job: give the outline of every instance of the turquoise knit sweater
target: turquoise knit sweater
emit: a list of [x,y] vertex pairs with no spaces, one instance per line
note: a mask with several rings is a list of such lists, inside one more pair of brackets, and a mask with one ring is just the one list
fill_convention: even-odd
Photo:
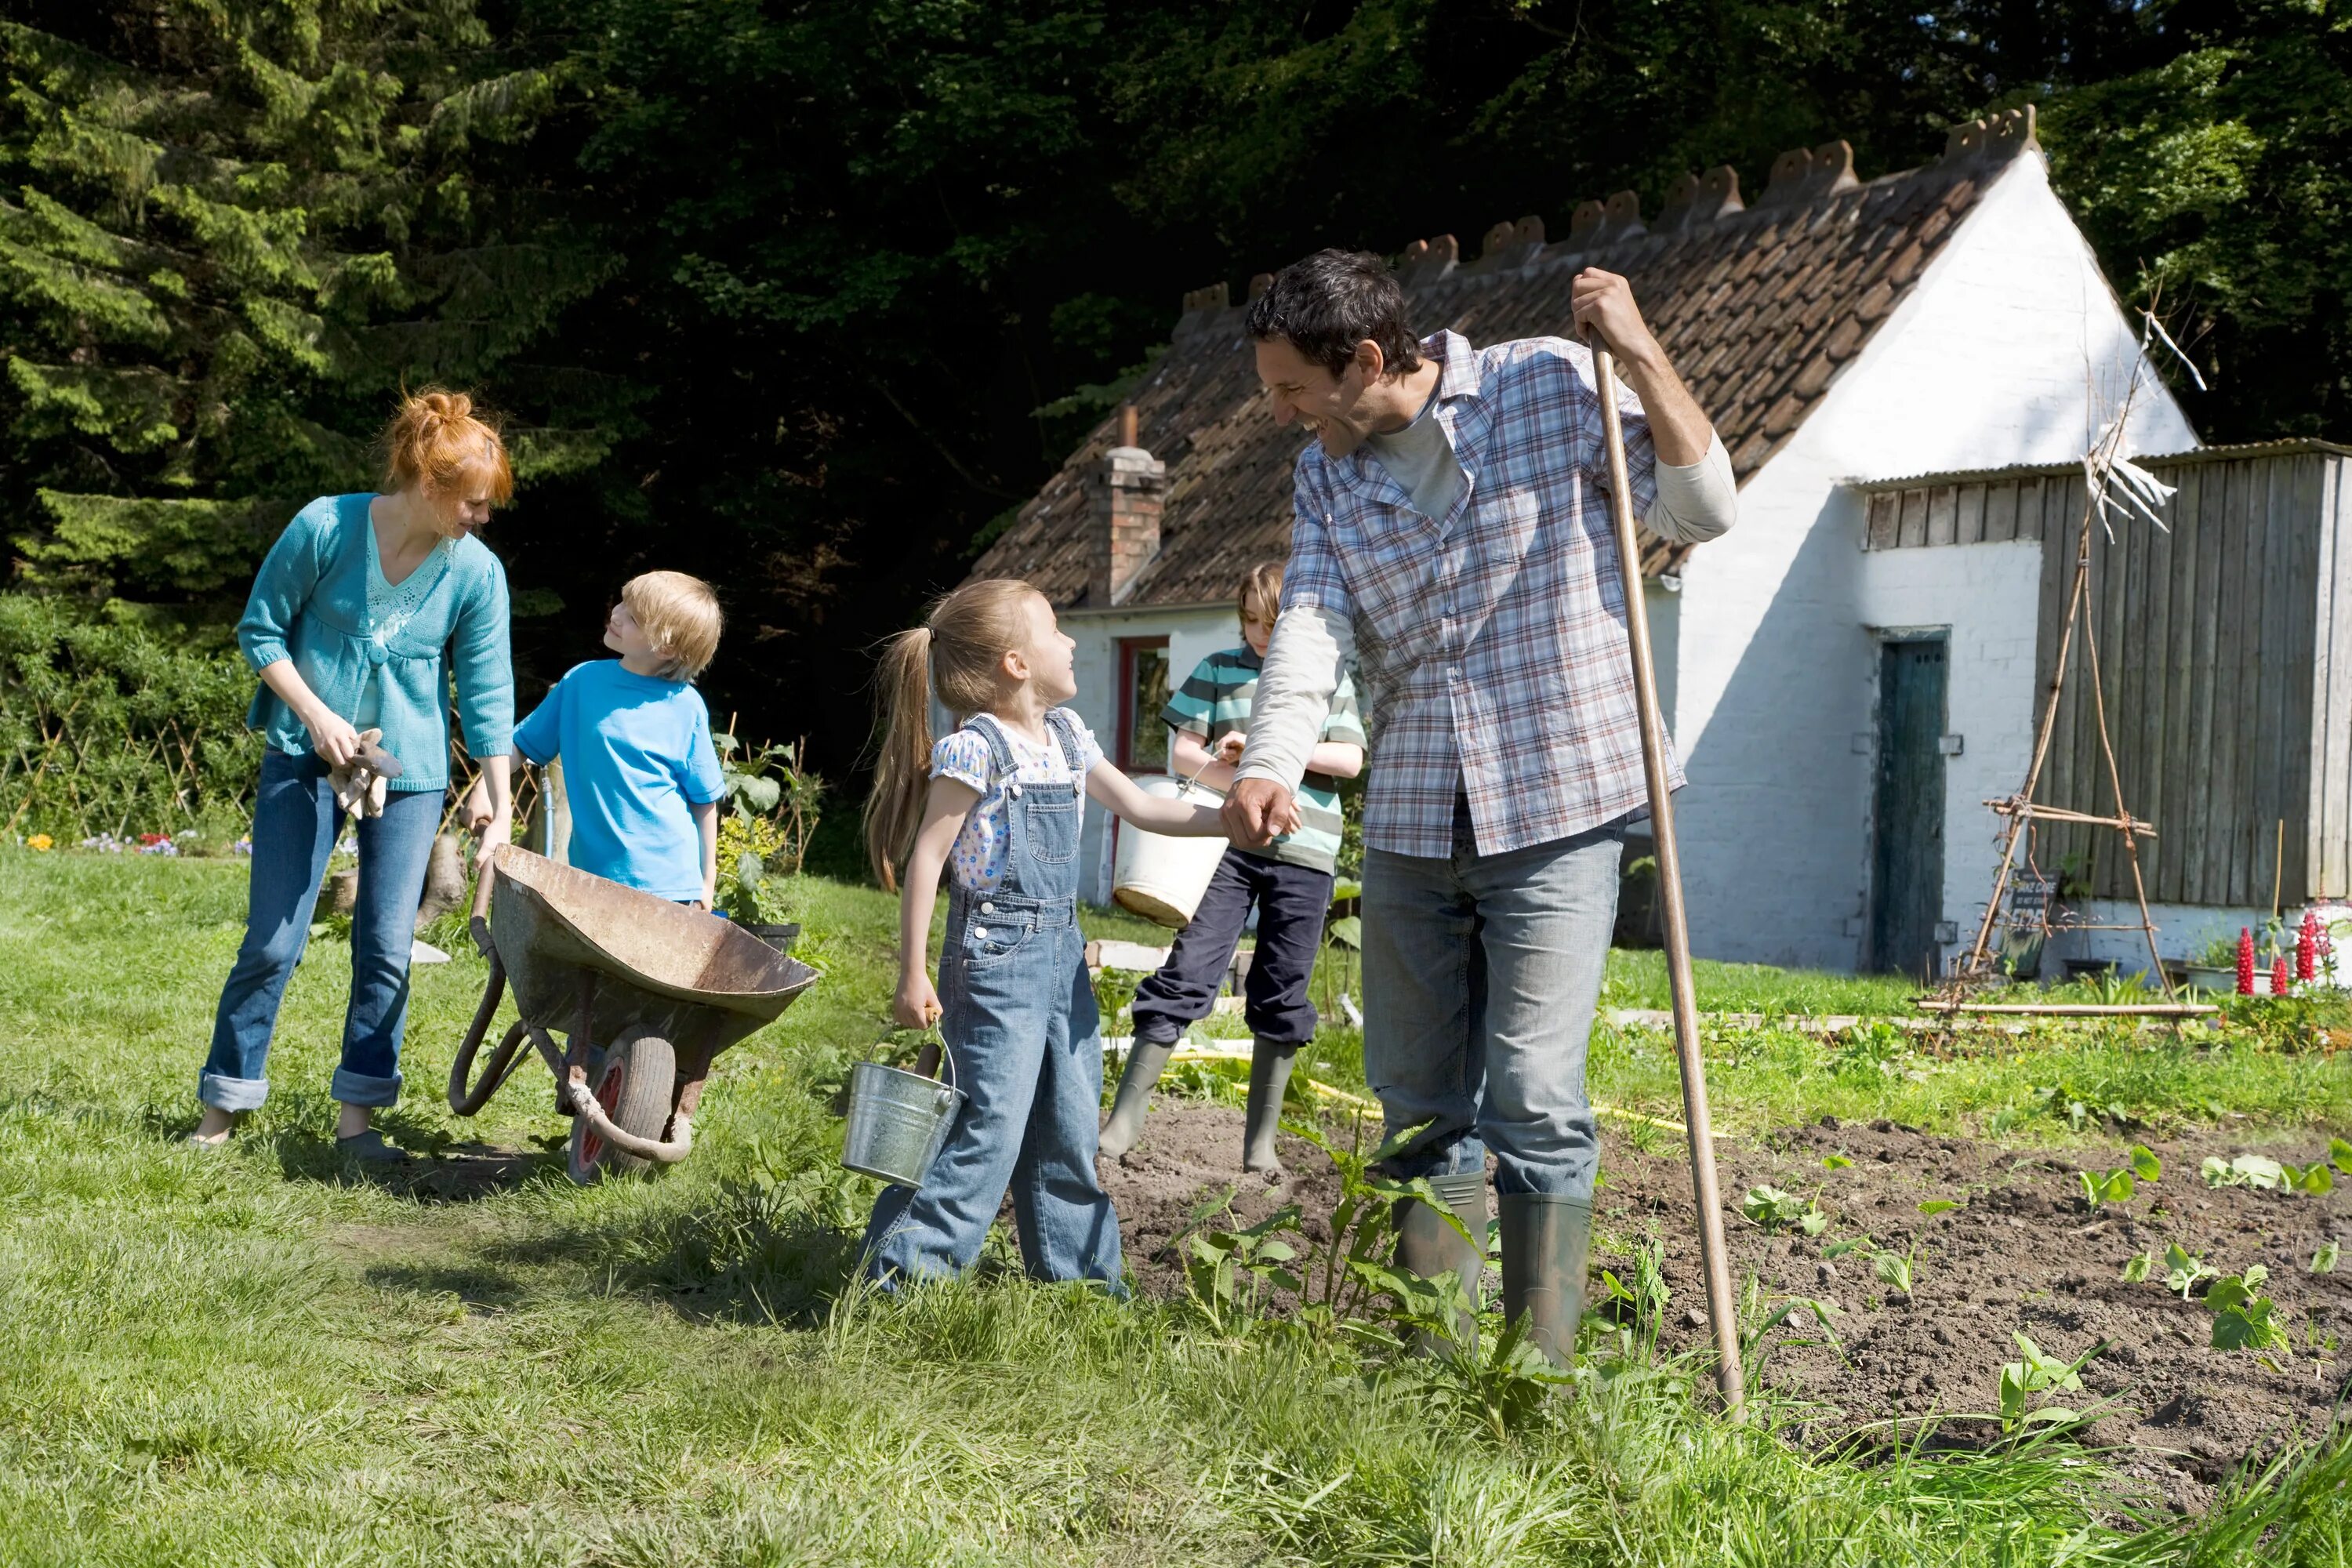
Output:
[[[257,671],[288,658],[324,705],[347,720],[356,714],[371,663],[378,667],[382,746],[400,761],[404,771],[388,788],[403,793],[446,789],[448,784],[448,711],[451,674],[467,747],[475,757],[504,756],[509,752],[514,717],[514,688],[509,640],[509,596],[502,563],[471,534],[415,569],[436,574],[414,616],[383,647],[371,637],[368,596],[369,493],[320,498],[301,510],[272,547],[259,570],[237,630],[240,648]],[[278,751],[299,755],[312,750],[307,727],[265,686],[257,693],[247,721]]]

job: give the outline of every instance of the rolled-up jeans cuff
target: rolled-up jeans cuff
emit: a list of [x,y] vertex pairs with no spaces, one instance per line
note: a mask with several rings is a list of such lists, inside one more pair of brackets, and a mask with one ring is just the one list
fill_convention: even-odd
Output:
[[198,1100],[202,1104],[229,1112],[242,1112],[258,1109],[267,1100],[269,1086],[266,1079],[245,1079],[227,1077],[209,1071],[200,1073]]
[[397,1102],[403,1079],[397,1074],[388,1078],[370,1077],[339,1067],[333,1075],[331,1084],[331,1097],[340,1103],[373,1108],[390,1107]]

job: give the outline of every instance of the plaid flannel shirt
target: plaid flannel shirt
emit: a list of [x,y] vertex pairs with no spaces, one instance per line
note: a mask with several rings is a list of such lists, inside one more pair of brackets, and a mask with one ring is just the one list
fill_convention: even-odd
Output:
[[[1646,792],[1624,615],[1624,577],[1608,500],[1605,440],[1591,357],[1583,344],[1559,338],[1525,339],[1477,349],[1448,331],[1422,345],[1442,370],[1436,411],[1468,482],[1444,520],[1426,519],[1370,450],[1334,459],[1314,442],[1297,459],[1296,523],[1282,608],[1318,608],[1350,623],[1373,761],[1365,800],[1365,843],[1375,849],[1430,858],[1452,855],[1456,788],[1466,794],[1479,854],[1496,854],[1570,837],[1647,807]],[[1655,457],[1640,403],[1621,382],[1619,401],[1636,514],[1647,516],[1655,495]],[[1673,788],[1684,782],[1678,762],[1668,757]]]

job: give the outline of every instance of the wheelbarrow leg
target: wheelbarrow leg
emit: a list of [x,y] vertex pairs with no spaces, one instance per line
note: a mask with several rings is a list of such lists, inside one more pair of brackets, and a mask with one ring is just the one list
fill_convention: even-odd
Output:
[[584,967],[580,971],[576,1022],[570,1035],[563,1069],[556,1074],[556,1107],[559,1113],[567,1117],[576,1114],[566,1092],[571,1068],[577,1068],[584,1071],[589,1064],[592,1048],[592,1024],[595,990],[595,972]]

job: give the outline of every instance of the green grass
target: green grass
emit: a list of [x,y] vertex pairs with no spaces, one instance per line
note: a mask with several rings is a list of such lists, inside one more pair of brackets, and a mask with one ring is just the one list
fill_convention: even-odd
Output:
[[[1266,1334],[1213,1340],[1184,1313],[993,1278],[886,1303],[841,1289],[867,1190],[831,1164],[838,1131],[813,1089],[883,1033],[893,909],[870,890],[813,881],[804,917],[826,978],[781,1023],[721,1060],[691,1159],[660,1180],[572,1189],[550,1153],[521,1179],[440,1194],[346,1181],[333,1170],[325,1087],[341,1019],[344,949],[319,947],[289,988],[267,1106],[225,1156],[182,1149],[215,996],[239,935],[241,866],[0,853],[0,1561],[13,1564],[510,1563],[1724,1564],[2340,1562],[2352,1459],[2339,1450],[2200,1521],[2121,1533],[2092,1466],[2056,1447],[1988,1461],[1896,1454],[1863,1466],[1809,1458],[1772,1436],[1776,1407],[1745,1429],[1713,1421],[1690,1398],[1691,1368],[1628,1365],[1500,1445],[1342,1352]],[[398,1136],[419,1146],[476,1137],[527,1147],[558,1128],[530,1068],[476,1125],[447,1117],[438,1089],[483,972],[465,957],[417,973]],[[1782,1096],[1898,1114],[1920,1085],[1773,1033],[1718,1060],[1717,1105],[1751,1124],[1782,1113]],[[1595,1065],[1606,1093],[1656,1092],[1658,1040],[1604,1039]],[[2287,1089],[2288,1058],[2244,1066],[2234,1109],[2287,1108]],[[2033,1079],[2037,1041],[2001,1082]],[[2121,1075],[2129,1055],[2068,1060]],[[2159,1095],[2179,1075],[2162,1062],[2145,1091]]]

